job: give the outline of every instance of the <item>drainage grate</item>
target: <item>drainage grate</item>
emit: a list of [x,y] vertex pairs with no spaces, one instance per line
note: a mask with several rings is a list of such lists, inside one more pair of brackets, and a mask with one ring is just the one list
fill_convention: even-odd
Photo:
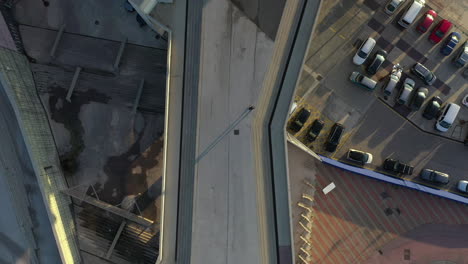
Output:
[[237,129],[235,130],[234,131],[234,135],[239,135],[239,130]]
[[404,249],[404,260],[410,260],[410,252],[411,254],[410,250],[411,249]]

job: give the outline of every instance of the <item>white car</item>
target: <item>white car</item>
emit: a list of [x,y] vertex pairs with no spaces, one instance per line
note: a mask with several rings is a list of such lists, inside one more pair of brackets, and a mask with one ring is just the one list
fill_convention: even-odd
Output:
[[462,104],[467,107],[468,107],[468,93],[462,100]]
[[386,96],[390,96],[400,80],[403,69],[399,64],[397,64],[393,66],[392,74],[391,72],[389,79],[389,80],[387,84],[384,89],[384,95]]
[[373,38],[369,37],[366,41],[362,43],[362,44],[358,50],[353,58],[353,63],[357,65],[362,65],[369,56],[376,44],[376,42]]
[[468,181],[466,180],[460,180],[458,183],[457,187],[459,191],[466,193],[468,193]]

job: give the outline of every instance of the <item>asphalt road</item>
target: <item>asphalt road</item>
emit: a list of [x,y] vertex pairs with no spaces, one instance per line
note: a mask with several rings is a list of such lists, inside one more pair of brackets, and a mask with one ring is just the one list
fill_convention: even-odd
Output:
[[[456,185],[458,180],[467,179],[466,170],[467,148],[461,143],[427,133],[418,128],[394,112],[395,111],[379,101],[375,101],[347,141],[344,141],[339,150],[334,154],[333,158],[344,159],[346,151],[350,148],[365,150],[373,154],[374,158],[372,164],[369,168],[382,171],[382,165],[384,160],[389,157],[401,160],[410,164],[415,167],[413,175],[404,178],[409,179],[440,188],[456,192]],[[419,173],[423,168],[428,168],[448,173],[451,177],[450,182],[447,186],[440,186],[421,181],[418,178]]]

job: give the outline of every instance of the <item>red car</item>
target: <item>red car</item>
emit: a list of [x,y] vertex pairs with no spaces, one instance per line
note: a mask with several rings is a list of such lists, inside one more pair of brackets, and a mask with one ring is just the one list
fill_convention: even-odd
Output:
[[452,24],[451,22],[445,19],[441,21],[440,21],[429,37],[429,40],[434,43],[439,43],[444,37],[447,32],[451,30]]
[[434,21],[437,17],[437,13],[433,10],[429,10],[425,15],[424,18],[421,23],[417,26],[417,30],[422,33],[424,33],[430,28]]

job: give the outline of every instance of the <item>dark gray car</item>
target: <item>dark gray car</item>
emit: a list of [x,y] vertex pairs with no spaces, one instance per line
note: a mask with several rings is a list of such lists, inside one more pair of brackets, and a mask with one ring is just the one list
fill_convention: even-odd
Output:
[[449,181],[449,175],[445,173],[440,172],[429,169],[425,169],[421,171],[420,176],[424,180],[436,183],[447,184]]
[[426,99],[429,92],[428,88],[420,87],[415,94],[414,94],[410,105],[413,110],[419,110]]
[[454,61],[453,61],[456,67],[461,68],[465,66],[467,61],[468,61],[468,41],[465,41],[464,45],[460,48],[460,52],[454,59]]
[[381,50],[377,51],[374,59],[371,64],[367,67],[367,72],[371,75],[372,75],[376,74],[379,69],[384,62],[387,56],[387,52],[384,50]]
[[438,116],[443,102],[442,103],[442,99],[438,96],[434,96],[428,103],[425,108],[422,115],[423,115],[423,117],[429,120],[431,120]]
[[434,73],[420,63],[416,63],[411,69],[412,72],[420,78],[428,85],[432,85],[436,80],[437,79]]

